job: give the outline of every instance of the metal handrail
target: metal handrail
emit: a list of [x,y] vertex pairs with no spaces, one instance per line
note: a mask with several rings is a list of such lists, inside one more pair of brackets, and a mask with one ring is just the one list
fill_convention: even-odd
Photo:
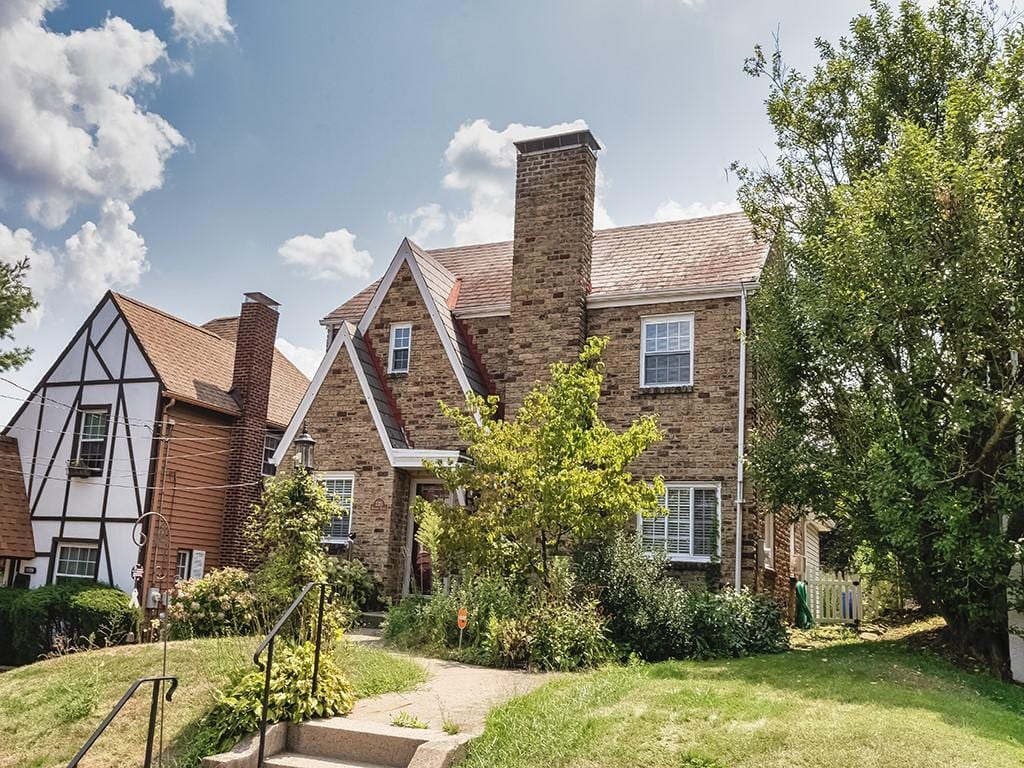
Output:
[[[312,695],[316,694],[318,687],[318,676],[322,637],[323,619],[326,595],[330,585],[324,582],[311,582],[306,584],[291,604],[282,615],[256,650],[253,656],[254,663],[265,675],[259,731],[259,742],[256,768],[265,768],[265,748],[274,646],[274,641],[287,621],[314,587],[319,587],[319,597],[316,630],[314,661],[312,676]],[[265,664],[259,659],[265,649],[267,653]]]
[[125,693],[79,751],[68,764],[67,768],[76,768],[82,759],[125,705],[142,684],[153,682],[153,690],[147,736],[146,751],[143,768],[151,768],[152,762],[156,720],[162,683],[170,682],[165,694],[166,701],[170,702],[178,684],[177,676],[157,676],[141,678],[133,682]]

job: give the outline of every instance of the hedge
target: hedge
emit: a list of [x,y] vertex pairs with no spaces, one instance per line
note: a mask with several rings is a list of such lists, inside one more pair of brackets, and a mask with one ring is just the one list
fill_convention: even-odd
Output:
[[100,583],[50,585],[31,590],[17,589],[0,589],[0,664],[13,665],[30,663],[53,652],[59,647],[79,648],[95,645],[109,645],[123,643],[130,632],[138,632],[139,610],[131,606],[129,595],[120,590]]

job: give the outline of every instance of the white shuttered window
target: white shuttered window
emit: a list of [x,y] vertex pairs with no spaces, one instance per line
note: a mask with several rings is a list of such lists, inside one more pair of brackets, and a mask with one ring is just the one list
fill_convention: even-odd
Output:
[[671,561],[708,562],[718,550],[719,504],[719,490],[717,486],[668,483],[663,503],[668,515],[654,518],[639,517],[638,529],[644,549],[651,552],[659,550],[664,551]]
[[351,523],[353,503],[353,477],[349,475],[321,475],[319,479],[326,491],[328,498],[337,503],[343,511],[342,515],[334,517],[324,529],[324,542],[340,543],[349,541],[351,530]]

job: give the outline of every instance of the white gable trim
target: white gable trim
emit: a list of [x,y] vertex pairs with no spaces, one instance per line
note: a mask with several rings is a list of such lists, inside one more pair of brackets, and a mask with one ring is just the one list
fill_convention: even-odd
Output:
[[335,338],[320,365],[284,434],[280,444],[271,461],[276,466],[280,467],[285,458],[285,453],[291,445],[306,418],[309,410],[343,346],[347,349],[349,359],[370,411],[377,431],[390,464],[395,467],[394,450],[391,445],[380,414],[354,346],[351,342],[352,337],[348,325],[342,323]]
[[378,286],[358,325],[359,332],[366,332],[373,320],[402,265],[407,263],[413,276],[440,340],[464,395],[472,391],[470,384],[457,353],[440,316],[438,308],[423,276],[407,237],[400,246],[387,271]]

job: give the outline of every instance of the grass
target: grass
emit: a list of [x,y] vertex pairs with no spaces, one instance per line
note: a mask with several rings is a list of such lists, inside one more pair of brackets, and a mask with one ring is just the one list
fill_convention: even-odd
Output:
[[1024,765],[1024,688],[958,669],[934,654],[913,649],[906,641],[863,642],[841,635],[809,638],[807,651],[713,662],[670,662],[605,668],[588,674],[561,678],[491,712],[483,736],[472,744],[465,768],[526,768],[546,766],[621,768],[643,764],[647,768],[938,768],[997,768]]
[[[149,644],[78,653],[52,659],[0,674],[0,768],[41,768],[66,764],[134,679],[161,673],[162,646]],[[165,765],[173,765],[176,740],[186,739],[194,723],[203,715],[234,670],[250,663],[256,640],[250,638],[224,638],[168,643],[168,670],[179,677],[180,684],[172,702],[165,705]],[[359,698],[411,688],[426,679],[426,671],[412,660],[362,645],[341,643],[337,651],[340,665],[345,669]],[[85,763],[90,768],[119,768],[139,764],[143,755],[150,689],[141,690],[95,745]]]
[[428,724],[417,717],[403,710],[392,716],[390,724],[396,727],[416,729],[429,729]]

